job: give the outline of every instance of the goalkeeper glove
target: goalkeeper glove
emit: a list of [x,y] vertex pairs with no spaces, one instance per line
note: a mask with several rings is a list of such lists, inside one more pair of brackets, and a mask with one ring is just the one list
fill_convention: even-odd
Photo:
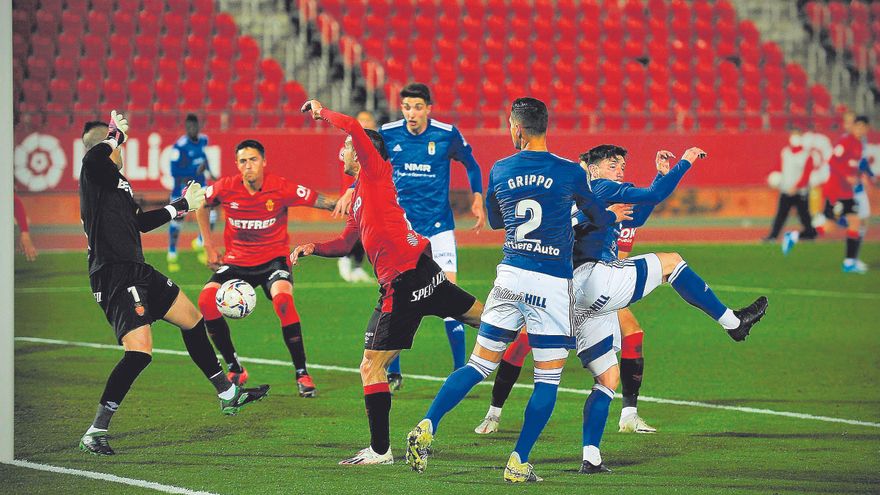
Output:
[[107,140],[111,140],[116,142],[116,146],[121,145],[126,139],[129,126],[126,118],[122,114],[118,114],[114,109],[111,113],[111,117],[108,124],[109,130]]
[[191,211],[197,210],[203,206],[205,202],[205,191],[200,184],[191,180],[183,190],[183,196],[173,201],[170,205],[176,212],[175,218],[181,218]]

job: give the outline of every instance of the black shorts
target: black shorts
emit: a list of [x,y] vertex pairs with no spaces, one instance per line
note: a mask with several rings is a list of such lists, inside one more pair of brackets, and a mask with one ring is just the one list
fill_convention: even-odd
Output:
[[135,329],[163,318],[171,307],[180,292],[180,288],[168,278],[148,264],[128,263],[118,263],[106,265],[90,276],[90,283],[93,294],[105,314],[108,321],[115,330],[117,341],[121,344],[124,335]]
[[857,206],[854,199],[839,199],[833,204],[827,199],[825,200],[824,215],[827,219],[835,220],[845,215],[850,214],[857,213]]
[[210,282],[216,282],[221,284],[232,279],[240,279],[245,281],[254,287],[262,286],[267,298],[271,299],[270,287],[275,281],[282,280],[286,280],[292,284],[293,280],[288,264],[287,257],[279,257],[263,264],[251,267],[246,267],[227,264],[220,266],[216,272],[210,277]]
[[442,269],[433,260],[429,251],[421,255],[416,267],[401,274],[389,283],[380,287],[381,296],[367,327],[365,338],[365,349],[374,350],[398,350],[411,348],[415,334],[423,317],[428,315],[457,318],[466,313],[475,303],[476,298],[448,280]]

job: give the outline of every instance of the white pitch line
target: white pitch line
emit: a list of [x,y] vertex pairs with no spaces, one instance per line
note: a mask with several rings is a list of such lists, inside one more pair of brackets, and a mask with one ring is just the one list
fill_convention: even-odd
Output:
[[[715,409],[793,418],[880,428],[880,423],[785,411],[780,411],[768,409],[715,404],[702,402],[660,398],[639,395],[639,400],[654,403]],[[16,341],[114,350],[119,351],[121,347],[113,345],[28,337],[15,337]],[[239,357],[239,361],[250,363],[288,367],[292,365],[287,361],[258,358]],[[309,363],[310,368],[348,373],[359,374],[359,369],[344,367]],[[436,382],[444,382],[446,378],[428,375],[406,374],[407,379],[411,379]],[[189,356],[187,352],[183,351],[164,349],[153,349],[153,353],[183,356]],[[560,387],[559,392],[583,395],[588,395],[591,391],[583,389]],[[532,385],[522,384],[514,384],[516,388],[532,389]],[[492,382],[482,381],[480,385],[491,386]]]
[[[769,294],[787,296],[797,296],[827,298],[836,298],[874,300],[880,300],[880,292],[857,293],[853,292],[789,288],[750,287],[726,285],[713,285],[712,289],[722,292],[732,292],[758,294]],[[51,287],[15,287],[15,293],[24,294],[71,293],[91,293],[90,287],[85,286],[55,286]],[[376,290],[376,286],[372,284],[354,284],[343,282],[294,282],[295,289],[348,289],[355,288]],[[486,285],[491,285],[493,280],[462,280],[458,284],[471,285],[481,284]],[[184,284],[179,287],[188,290],[200,290],[204,285],[190,284]],[[659,287],[670,287],[665,284]]]
[[196,491],[185,488],[137,479],[122,477],[110,474],[62,467],[31,462],[26,460],[10,460],[7,464],[19,467],[62,474],[65,474],[128,485],[143,488],[150,489],[165,493],[187,495],[217,495],[210,492],[200,491]]

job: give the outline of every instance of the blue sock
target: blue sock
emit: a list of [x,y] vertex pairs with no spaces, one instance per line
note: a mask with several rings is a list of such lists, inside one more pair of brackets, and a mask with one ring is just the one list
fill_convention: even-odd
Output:
[[717,321],[723,315],[728,308],[718,299],[708,285],[703,279],[687,266],[686,262],[683,261],[678,264],[670,275],[668,279],[671,285],[685,301],[701,310]]
[[394,373],[399,374],[401,373],[400,360],[400,355],[398,355],[389,365],[387,369],[387,373]]
[[176,253],[176,247],[180,230],[179,221],[174,220],[169,223],[169,246],[168,253]]
[[595,385],[585,402],[583,410],[583,446],[591,445],[598,448],[603,434],[609,413],[609,407],[613,397],[608,395],[609,393],[614,394],[609,389]]
[[427,419],[431,420],[435,433],[441,419],[461,401],[473,387],[484,379],[483,375],[474,368],[470,366],[463,366],[449,375],[434,399],[425,417]]
[[458,369],[465,365],[465,332],[463,324],[458,321],[452,319],[448,319],[444,321],[447,336],[452,353],[454,370]]
[[516,444],[514,451],[518,453],[522,462],[527,462],[531,450],[548,421],[553,411],[556,400],[558,385],[541,382],[536,382],[530,399],[525,410],[524,421],[521,432]]

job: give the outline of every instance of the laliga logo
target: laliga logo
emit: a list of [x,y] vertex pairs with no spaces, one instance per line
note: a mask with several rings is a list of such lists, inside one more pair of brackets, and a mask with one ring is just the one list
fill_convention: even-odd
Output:
[[27,187],[29,191],[38,192],[53,188],[58,184],[67,165],[67,159],[58,139],[52,136],[38,133],[33,133],[23,140],[14,150],[14,178]]

